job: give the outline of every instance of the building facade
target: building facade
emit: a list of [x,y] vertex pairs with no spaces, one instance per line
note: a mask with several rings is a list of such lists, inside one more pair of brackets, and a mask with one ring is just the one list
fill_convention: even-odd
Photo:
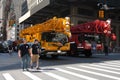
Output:
[[0,41],[4,40],[3,39],[3,24],[4,18],[3,16],[4,12],[3,14],[4,6],[5,6],[3,0],[0,0]]
[[[19,19],[19,22],[22,26],[24,23],[24,28],[32,24],[35,24],[43,22],[48,19],[54,17],[54,16],[61,17],[69,16],[71,19],[71,23],[72,25],[76,25],[82,23],[95,20],[96,19],[107,20],[105,19],[111,18],[112,20],[112,26],[111,26],[113,30],[117,36],[117,40],[114,42],[115,46],[120,46],[120,37],[119,39],[120,31],[120,27],[119,29],[120,25],[119,23],[120,21],[120,15],[115,13],[119,12],[119,10],[114,10],[107,8],[104,9],[104,5],[102,7],[103,12],[104,10],[104,14],[103,17],[99,17],[99,10],[101,10],[101,8],[97,5],[100,3],[105,4],[107,2],[99,2],[99,3],[97,2],[102,0],[95,1],[97,0],[89,0],[91,1],[83,0],[85,1],[81,0],[67,0],[63,2],[64,1],[58,0],[33,0],[35,1],[31,0],[25,0],[22,5],[22,15]],[[113,2],[115,1],[110,0],[107,5],[114,6],[116,7],[114,3]],[[115,4],[118,6],[120,5],[120,4]],[[111,43],[110,41],[109,43]],[[119,2],[118,0],[116,2],[118,1]]]
[[2,20],[2,23],[0,24],[2,27],[1,32],[2,36],[2,40],[10,40],[15,41],[16,40],[18,35],[19,35],[19,29],[20,31],[19,26],[18,20],[21,15],[21,8],[22,2],[25,0],[1,0],[0,3],[1,1],[0,5],[1,3],[0,7],[0,11],[1,9],[0,13],[1,11],[0,16]]
[[21,10],[21,6],[25,0],[13,0],[14,7],[15,19],[15,25],[12,26],[15,27],[15,39],[13,40],[18,40],[19,38],[19,31],[23,28],[19,26],[20,24],[19,23],[19,19],[22,13]]
[[[94,0],[64,0],[66,1],[58,0],[1,0],[3,5],[2,10],[3,10],[1,14],[2,14],[5,22],[3,24],[2,22],[3,30],[3,36],[6,36],[7,41],[8,40],[16,40],[20,39],[19,36],[19,32],[20,30],[25,28],[31,25],[32,25],[43,22],[55,16],[59,17],[63,17],[67,16],[71,18],[71,25],[75,25],[86,22],[92,21],[96,19],[107,20],[105,19],[111,18],[112,20],[112,26],[111,26],[113,30],[117,36],[117,40],[114,42],[115,46],[120,46],[120,36],[119,38],[120,32],[120,14],[115,14],[120,12],[118,11],[120,10],[109,10],[104,9],[104,13],[105,13],[103,18],[99,18],[98,13],[100,9],[100,7],[98,10],[98,5],[97,5],[99,0],[98,1]],[[110,0],[108,5],[112,5],[114,4],[112,0]],[[120,0],[115,0],[118,1]],[[1,9],[1,4],[0,7]],[[4,33],[6,32],[7,34]],[[5,41],[5,38],[3,38],[4,39]],[[14,34],[14,38],[13,36]]]

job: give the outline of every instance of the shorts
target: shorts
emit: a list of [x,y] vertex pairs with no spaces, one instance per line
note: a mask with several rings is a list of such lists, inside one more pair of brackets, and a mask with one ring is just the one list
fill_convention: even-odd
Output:
[[33,54],[32,58],[32,62],[35,62],[39,61],[39,56],[40,58],[39,54]]

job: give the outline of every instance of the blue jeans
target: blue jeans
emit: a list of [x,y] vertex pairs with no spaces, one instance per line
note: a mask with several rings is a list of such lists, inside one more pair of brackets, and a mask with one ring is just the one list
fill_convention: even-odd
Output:
[[23,69],[27,69],[30,64],[30,58],[29,54],[25,54],[22,58],[22,67]]
[[97,51],[96,49],[92,49],[91,51],[94,55]]

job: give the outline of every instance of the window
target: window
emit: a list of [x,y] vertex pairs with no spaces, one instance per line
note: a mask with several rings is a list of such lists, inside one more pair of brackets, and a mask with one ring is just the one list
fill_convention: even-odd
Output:
[[28,10],[27,1],[25,0],[25,2],[23,2],[22,7],[22,12],[21,10],[23,16]]
[[94,11],[91,10],[78,8],[78,14],[83,15],[90,16],[94,16]]

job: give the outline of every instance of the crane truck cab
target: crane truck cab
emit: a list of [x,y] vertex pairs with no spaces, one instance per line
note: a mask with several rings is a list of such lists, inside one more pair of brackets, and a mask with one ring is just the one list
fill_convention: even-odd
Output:
[[28,42],[33,42],[35,38],[36,39],[40,42],[42,49],[42,51],[41,56],[45,56],[50,55],[54,58],[58,57],[59,55],[66,54],[66,52],[70,50],[70,43],[68,42],[68,38],[71,37],[70,26],[70,18],[68,17],[62,18],[58,18],[54,17],[53,19],[48,20],[45,22],[38,24],[32,26],[25,29],[21,30],[20,35],[21,38],[25,38]]

